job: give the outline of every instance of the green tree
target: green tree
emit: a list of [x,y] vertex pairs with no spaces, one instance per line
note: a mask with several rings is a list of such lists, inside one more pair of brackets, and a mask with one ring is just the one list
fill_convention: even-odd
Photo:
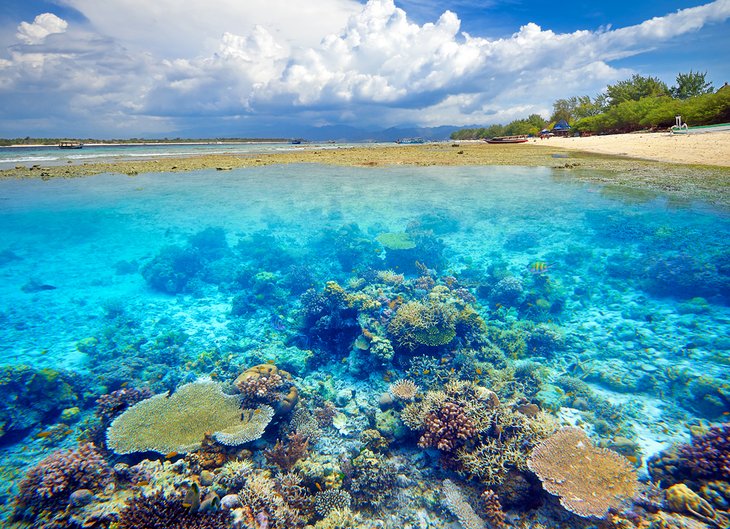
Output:
[[646,97],[657,97],[671,94],[666,84],[657,78],[653,77],[645,77],[635,74],[629,79],[608,86],[606,91],[610,108],[627,101],[637,101]]
[[676,86],[672,86],[671,91],[672,97],[679,99],[686,99],[709,93],[714,91],[713,85],[705,79],[707,72],[702,73],[691,71],[688,73],[679,73],[676,78]]

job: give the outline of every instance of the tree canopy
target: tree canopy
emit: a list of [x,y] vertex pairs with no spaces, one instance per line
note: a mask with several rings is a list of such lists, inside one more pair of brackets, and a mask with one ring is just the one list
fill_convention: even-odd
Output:
[[[602,133],[609,132],[627,132],[645,129],[667,128],[674,125],[676,115],[681,115],[684,121],[694,126],[730,122],[730,87],[724,87],[714,93],[712,83],[706,80],[707,73],[690,71],[686,73],[679,73],[676,78],[676,84],[670,88],[658,78],[646,77],[636,74],[630,78],[608,86],[605,91],[592,98],[587,95],[558,99],[553,104],[553,112],[549,120],[553,124],[564,118],[578,132]],[[506,125],[495,125],[485,128],[458,130],[451,135],[452,139],[479,139],[505,135],[536,134],[547,126],[547,122],[536,113],[527,118],[516,120]]]

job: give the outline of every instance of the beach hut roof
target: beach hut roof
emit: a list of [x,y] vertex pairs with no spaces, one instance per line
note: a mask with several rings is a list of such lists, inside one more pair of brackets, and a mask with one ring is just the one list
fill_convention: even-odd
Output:
[[571,128],[567,121],[563,119],[561,119],[553,128],[553,130],[559,130],[557,131],[566,130],[570,130]]

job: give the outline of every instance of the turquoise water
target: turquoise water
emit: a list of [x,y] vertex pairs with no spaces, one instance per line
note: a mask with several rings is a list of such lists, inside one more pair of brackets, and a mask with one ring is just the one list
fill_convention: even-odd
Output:
[[[71,180],[0,181],[0,353],[4,394],[2,439],[5,513],[9,513],[25,470],[56,449],[75,447],[78,434],[100,442],[96,398],[122,388],[144,388],[159,394],[206,375],[229,385],[243,370],[268,361],[289,372],[300,396],[299,406],[311,411],[331,408],[337,419],[310,442],[310,457],[322,468],[301,470],[311,496],[324,486],[327,461],[336,461],[363,528],[387,515],[395,528],[422,518],[437,527],[452,519],[410,481],[420,479],[438,489],[443,478],[455,479],[464,487],[476,485],[439,464],[437,449],[419,449],[419,431],[392,425],[405,406],[396,403],[388,420],[378,403],[393,381],[410,378],[423,392],[441,390],[448,381],[459,380],[494,389],[505,407],[533,403],[558,424],[580,424],[595,440],[630,457],[646,476],[646,458],[688,437],[688,425],[724,419],[730,409],[728,353],[730,349],[730,218],[702,204],[677,205],[658,195],[571,181],[546,168],[478,167],[361,169],[305,165],[122,177],[110,174]],[[363,430],[379,430],[391,445],[376,458],[384,469],[418,467],[418,475],[395,482],[410,499],[391,502],[375,496],[357,479]],[[418,329],[398,331],[392,321],[408,302],[445,311],[434,317],[425,339]],[[253,450],[256,464],[265,468],[264,450],[287,438],[289,415],[280,413]],[[376,353],[372,334],[391,343],[390,353]],[[375,515],[365,507],[370,501],[381,505]],[[112,453],[105,453],[110,465],[120,460]],[[12,382],[22,376],[24,388]]]

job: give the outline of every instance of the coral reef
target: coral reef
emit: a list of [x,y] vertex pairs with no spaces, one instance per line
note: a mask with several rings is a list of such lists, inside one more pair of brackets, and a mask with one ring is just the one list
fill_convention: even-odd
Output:
[[138,389],[126,387],[100,396],[96,401],[95,415],[101,420],[102,425],[107,426],[119,415],[131,406],[141,401],[152,397],[152,392],[146,389]]
[[[631,499],[637,492],[637,479],[636,472],[631,463],[622,456],[610,450],[595,447],[582,429],[571,427],[567,427],[559,430],[533,450],[528,461],[528,468],[539,477],[548,492],[559,497],[562,506],[571,512],[583,517],[604,517],[610,508],[620,506],[621,502]],[[606,483],[611,483],[611,488],[606,487]]]
[[693,436],[690,443],[681,446],[678,451],[678,456],[682,459],[681,468],[687,470],[691,476],[706,479],[721,479],[730,482],[730,423],[711,427],[707,432],[697,436]]
[[395,482],[395,473],[391,465],[382,454],[378,454],[364,448],[359,455],[353,459],[348,467],[343,470],[346,476],[345,484],[349,489],[356,504],[362,507],[369,506],[374,507],[385,501]]
[[278,440],[273,448],[264,451],[264,456],[269,463],[277,465],[282,471],[290,471],[299,460],[305,457],[309,448],[309,442],[307,438],[301,434],[295,432],[288,435],[288,442],[284,443]]

